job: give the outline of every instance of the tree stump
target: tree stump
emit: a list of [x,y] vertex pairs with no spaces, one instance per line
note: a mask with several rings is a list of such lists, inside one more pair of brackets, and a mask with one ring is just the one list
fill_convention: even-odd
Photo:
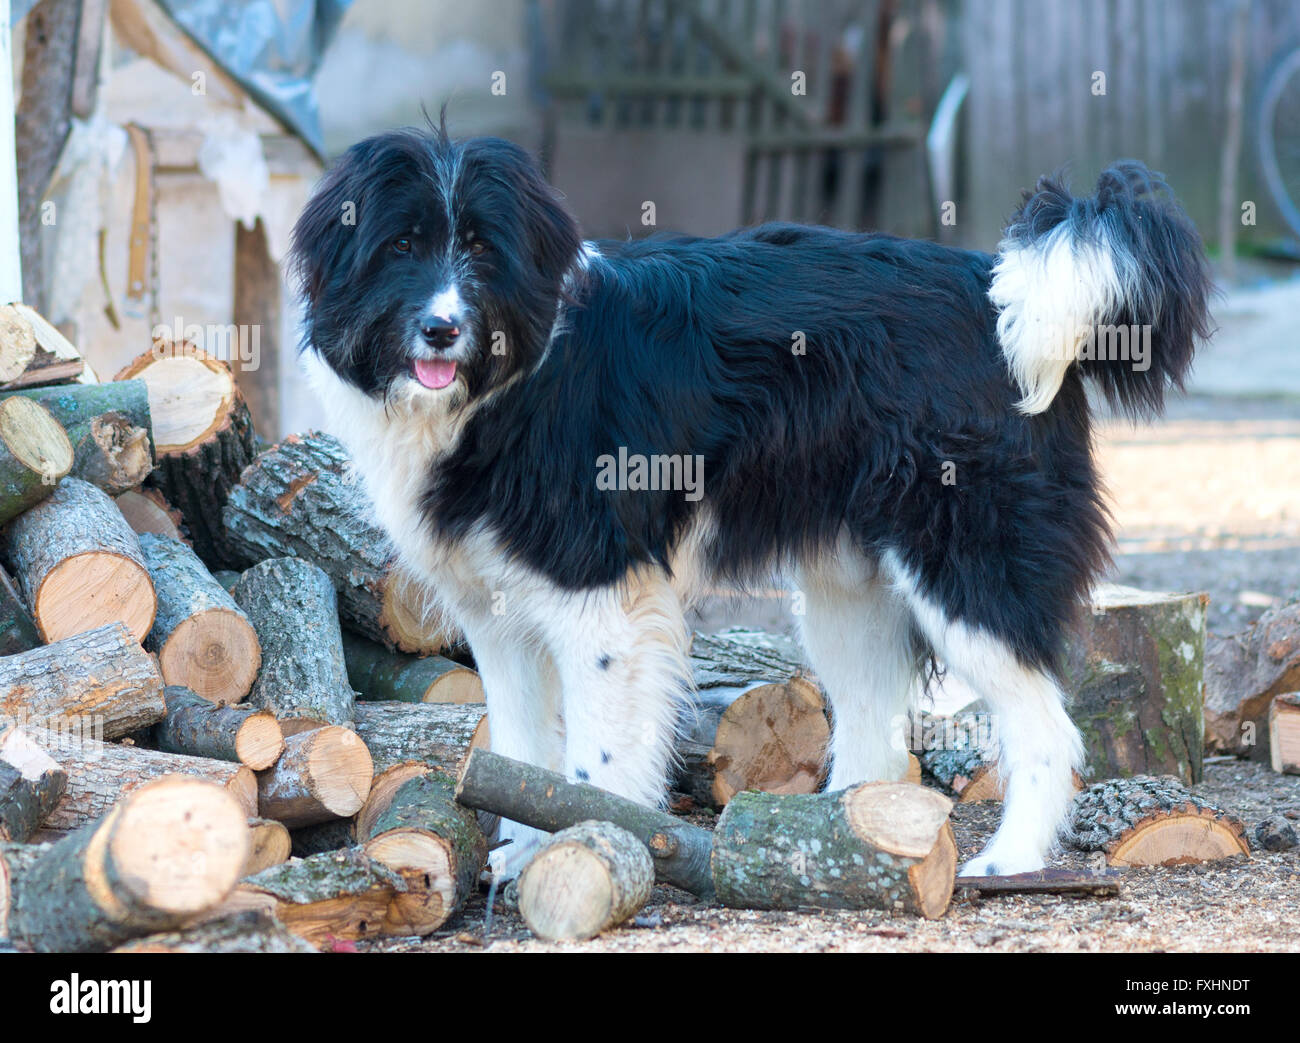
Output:
[[367,520],[372,513],[354,483],[346,452],[337,440],[315,432],[306,436],[291,436],[258,457],[231,494],[223,515],[238,565],[250,565],[268,558],[292,556],[311,561],[327,573],[339,594],[339,612],[353,630],[388,647],[417,654],[441,653],[452,643],[443,631],[425,621],[425,598],[418,586],[393,565],[394,551],[384,532]]
[[159,722],[166,714],[162,679],[155,663],[120,623],[114,622],[17,655],[0,658],[0,714],[44,727],[93,726],[96,738],[117,738]]
[[128,795],[101,821],[91,823],[60,840],[22,871],[13,889],[7,924],[13,939],[43,952],[100,952],[128,939],[172,928],[217,906],[230,893],[248,856],[248,832],[243,813],[222,788],[188,777],[167,777],[149,783]]
[[482,682],[475,671],[439,655],[419,657],[390,650],[381,644],[343,631],[343,645],[350,684],[364,700],[387,700],[411,703],[484,703]]
[[75,478],[66,478],[47,498],[10,523],[7,538],[8,553],[42,638],[49,643],[116,621],[124,623],[135,640],[142,641],[153,624],[157,602],[138,538],[109,497],[101,489]]
[[1067,646],[1065,674],[1072,701],[1068,711],[1083,735],[1089,769],[1094,778],[1171,773],[1189,784],[1201,780],[1203,741],[1203,673],[1207,595],[1154,593],[1106,585],[1094,590],[1091,613],[1084,613],[1081,626]]
[[484,704],[448,704],[432,703],[410,704],[395,702],[362,702],[357,704],[356,726],[358,735],[370,751],[378,772],[397,764],[413,761],[440,768],[455,776],[476,738],[476,733],[485,716]]
[[234,600],[251,621],[261,642],[262,658],[261,669],[249,695],[250,704],[271,710],[288,731],[327,725],[351,724],[355,716],[355,695],[348,682],[342,644],[335,591],[324,572],[308,562],[292,557],[265,560],[243,572],[235,588]]
[[606,822],[587,821],[558,832],[527,864],[518,882],[519,910],[531,932],[546,941],[586,940],[620,924],[636,914],[648,901],[654,882],[654,866],[647,849],[638,838],[626,830]]
[[804,676],[802,666],[774,650],[720,635],[695,634],[691,652],[697,692],[693,704],[683,710],[681,736],[677,745],[681,765],[671,785],[703,806],[724,806],[736,792],[751,789],[780,793],[809,793],[817,791],[824,779],[826,752],[830,731],[821,690]]
[[248,706],[229,706],[215,703],[182,686],[168,686],[163,690],[168,715],[153,730],[153,745],[166,752],[242,763],[254,771],[270,768],[281,755],[285,744],[279,723],[271,712]]
[[1077,797],[1071,812],[1068,842],[1080,850],[1105,852],[1109,864],[1119,866],[1165,866],[1208,861],[1250,852],[1243,822],[1189,791],[1176,777],[1139,776],[1094,783]]
[[74,460],[73,447],[64,431],[44,407],[21,397],[0,399],[0,526],[8,522],[52,494],[58,482],[71,471]]
[[179,541],[152,535],[138,537],[157,598],[157,614],[144,646],[157,654],[165,683],[187,687],[202,697],[222,705],[241,701],[250,692],[261,665],[261,646],[252,622],[224,588],[213,578],[193,550]]
[[140,356],[118,373],[116,380],[140,379],[147,386],[158,465],[151,480],[182,513],[199,557],[211,565],[225,564],[229,558],[222,526],[222,509],[241,472],[255,457],[254,432],[248,410],[228,364],[210,356],[190,344],[160,344]]
[[363,805],[368,795],[374,772],[372,759],[366,747],[353,731],[337,726],[328,726],[286,736],[283,752],[273,766],[258,776],[258,812],[261,817],[274,819],[294,828],[354,815]]
[[1277,772],[1291,774],[1300,774],[1300,693],[1285,693],[1274,696],[1269,713],[1268,724],[1272,769]]
[[902,782],[867,783],[834,793],[784,796],[751,792],[737,794],[720,817],[713,839],[712,872],[719,902],[732,907],[764,909],[837,908],[876,908],[938,918],[946,910],[954,885],[957,851],[948,817],[952,802],[932,790]]
[[37,742],[32,736],[19,727],[0,728],[0,841],[26,842],[33,836],[58,804],[67,786],[67,773]]

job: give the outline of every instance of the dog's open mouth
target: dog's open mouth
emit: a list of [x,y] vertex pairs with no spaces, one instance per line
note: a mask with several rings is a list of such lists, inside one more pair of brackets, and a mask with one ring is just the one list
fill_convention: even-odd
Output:
[[447,360],[421,360],[413,362],[413,373],[417,381],[426,388],[433,389],[441,389],[450,385],[455,379],[457,365],[455,361]]

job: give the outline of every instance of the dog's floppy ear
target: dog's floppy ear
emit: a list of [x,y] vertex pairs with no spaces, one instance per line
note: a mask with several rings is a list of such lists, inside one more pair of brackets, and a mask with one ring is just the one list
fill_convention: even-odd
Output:
[[551,280],[560,281],[568,270],[581,246],[581,239],[577,223],[562,206],[558,192],[546,182],[537,166],[529,159],[522,166],[521,176],[524,219],[536,269]]
[[288,265],[301,291],[314,306],[331,273],[340,270],[354,244],[358,218],[359,194],[363,179],[364,157],[357,146],[347,152],[323,177],[294,226]]

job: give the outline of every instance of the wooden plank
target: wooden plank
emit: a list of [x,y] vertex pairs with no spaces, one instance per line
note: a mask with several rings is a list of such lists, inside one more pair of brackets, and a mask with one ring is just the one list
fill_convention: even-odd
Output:
[[238,331],[238,344],[231,347],[240,349],[257,344],[255,357],[243,358],[239,350],[232,350],[229,362],[249,408],[255,430],[273,442],[282,435],[279,385],[281,373],[280,338],[282,311],[280,269],[270,256],[265,226],[259,216],[253,229],[248,229],[240,222],[235,222],[235,246],[233,318]]

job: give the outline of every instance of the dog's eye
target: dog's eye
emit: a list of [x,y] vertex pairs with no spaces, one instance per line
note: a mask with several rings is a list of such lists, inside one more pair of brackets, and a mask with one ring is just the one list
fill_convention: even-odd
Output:
[[485,253],[489,248],[488,244],[484,241],[479,239],[474,239],[470,244],[469,249],[471,254],[475,256],[479,256]]
[[400,237],[393,241],[392,248],[399,253],[405,254],[410,252],[412,248],[412,243],[410,239],[406,237]]

